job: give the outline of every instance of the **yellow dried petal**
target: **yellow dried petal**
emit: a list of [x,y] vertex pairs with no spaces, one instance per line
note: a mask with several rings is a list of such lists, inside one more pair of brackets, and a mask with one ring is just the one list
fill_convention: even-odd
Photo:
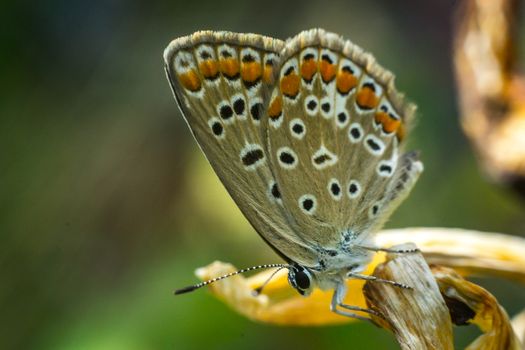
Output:
[[442,292],[446,297],[462,304],[469,310],[474,311],[474,317],[467,323],[472,323],[478,326],[482,330],[484,334],[479,337],[466,348],[470,350],[493,349],[522,350],[520,342],[513,329],[507,314],[503,308],[498,303],[495,297],[487,291],[481,287],[465,280],[451,269],[442,267],[434,267],[433,271]]

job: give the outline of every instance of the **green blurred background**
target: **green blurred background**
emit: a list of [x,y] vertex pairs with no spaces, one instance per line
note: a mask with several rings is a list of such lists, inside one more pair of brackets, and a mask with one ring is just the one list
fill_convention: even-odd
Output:
[[[178,111],[163,72],[162,50],[173,38],[204,29],[260,33],[284,39],[312,26],[340,33],[375,54],[378,61],[398,74],[397,86],[420,106],[417,127],[412,135],[410,148],[421,150],[426,170],[412,195],[388,223],[388,227],[425,226],[451,226],[522,235],[525,231],[524,203],[511,193],[488,183],[480,173],[471,150],[459,128],[451,56],[451,18],[454,8],[453,1],[434,0],[380,1],[212,1],[25,1],[0,3],[0,90],[1,141],[0,185],[0,349],[265,349],[270,348],[331,349],[398,348],[391,334],[366,324],[312,328],[278,327],[254,323],[234,313],[204,290],[175,298],[171,290],[196,281],[192,271],[218,258],[241,267],[279,261],[242,217],[200,153]],[[498,297],[511,315],[525,306],[525,297],[521,286],[501,281],[478,280]],[[466,345],[478,331],[468,326],[458,330],[458,345]]]

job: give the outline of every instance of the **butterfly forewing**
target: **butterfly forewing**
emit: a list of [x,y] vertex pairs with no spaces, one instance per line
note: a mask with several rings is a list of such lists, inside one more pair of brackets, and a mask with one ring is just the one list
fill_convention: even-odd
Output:
[[222,32],[200,32],[171,42],[165,52],[166,71],[179,106],[197,141],[217,174],[241,210],[265,241],[286,259],[309,265],[314,264],[315,256],[300,236],[290,229],[289,220],[284,209],[280,191],[269,167],[264,128],[267,118],[265,94],[268,88],[272,86],[279,53],[285,45],[281,41],[257,35]]
[[[281,192],[284,208],[293,219],[290,224],[295,232],[315,246],[327,248],[334,247],[341,241],[341,232],[350,232],[356,235],[366,232],[377,223],[386,219],[381,210],[393,210],[394,196],[389,194],[402,179],[418,177],[414,166],[409,177],[399,170],[398,157],[401,145],[414,108],[402,102],[402,97],[393,89],[393,75],[375,63],[374,58],[349,41],[342,40],[339,36],[319,30],[310,30],[302,33],[287,42],[280,56],[280,67],[275,73],[275,84],[269,96],[268,116],[266,128],[269,158],[272,171]],[[406,186],[398,185],[398,193],[408,192],[414,181],[405,181]]]

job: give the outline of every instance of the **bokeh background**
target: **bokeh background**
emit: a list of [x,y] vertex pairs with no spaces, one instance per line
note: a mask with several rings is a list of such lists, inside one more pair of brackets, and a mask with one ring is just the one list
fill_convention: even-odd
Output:
[[[418,125],[411,137],[410,148],[421,150],[426,169],[413,193],[388,223],[388,227],[427,226],[458,227],[525,235],[525,205],[509,191],[492,185],[481,175],[471,149],[459,128],[451,55],[453,1],[434,0],[332,1],[314,0],[268,1],[103,1],[1,1],[0,5],[0,146],[0,349],[266,349],[270,348],[331,349],[398,348],[391,334],[367,324],[311,328],[278,327],[254,323],[241,317],[203,290],[175,298],[171,290],[196,281],[192,271],[218,258],[241,267],[279,261],[240,214],[199,151],[176,106],[163,71],[162,51],[171,39],[202,29],[254,32],[284,39],[312,26],[340,33],[375,54],[380,63],[397,73],[397,86],[419,105]],[[496,295],[512,316],[525,305],[523,287],[503,281],[477,280]],[[478,334],[475,328],[457,328],[457,344],[462,347]]]

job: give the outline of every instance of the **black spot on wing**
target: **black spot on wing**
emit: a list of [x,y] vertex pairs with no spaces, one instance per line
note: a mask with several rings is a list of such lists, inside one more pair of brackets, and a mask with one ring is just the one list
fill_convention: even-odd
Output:
[[380,151],[381,149],[381,145],[374,140],[375,139],[369,138],[366,141],[370,148],[374,151]]
[[260,102],[253,104],[250,109],[250,111],[251,115],[254,120],[260,120],[261,114],[263,107],[262,103],[258,103]]
[[363,88],[370,88],[373,92],[377,92],[376,86],[372,83],[368,82],[363,84]]
[[307,61],[306,60],[314,59],[315,55],[314,57],[314,54],[310,53],[308,53],[303,56],[303,60]]
[[330,155],[326,154],[322,154],[314,158],[314,162],[319,165],[320,165],[327,161],[329,161],[333,158]]
[[329,63],[330,64],[334,64],[333,60],[331,59],[329,55],[325,54],[323,54],[321,58],[323,58],[321,59]]
[[281,198],[281,194],[276,183],[275,182],[271,188],[271,193],[273,197],[277,199]]
[[247,152],[242,158],[242,163],[246,166],[250,166],[256,163],[262,159],[264,158],[264,152],[260,149],[255,149]]
[[252,55],[248,53],[249,54],[245,54],[242,58],[242,62],[244,63],[248,63],[253,62],[255,61],[255,57]]
[[233,108],[236,114],[238,115],[242,115],[244,112],[245,108],[245,104],[244,100],[240,98],[240,99],[235,100],[233,104]]
[[283,163],[288,164],[290,165],[295,163],[296,159],[295,158],[291,153],[284,151],[279,154],[279,158]]
[[381,173],[390,174],[393,172],[392,166],[384,164],[383,164],[379,166],[379,170]]
[[288,76],[289,75],[294,71],[294,67],[292,66],[291,66],[284,72],[284,76]]
[[212,124],[212,132],[217,136],[223,135],[222,134],[224,130],[222,124],[220,122],[216,122]]
[[297,123],[292,126],[292,129],[295,134],[300,135],[304,132],[304,127],[302,125]]
[[228,105],[224,105],[220,108],[219,113],[220,115],[223,120],[228,120],[233,117],[233,112],[232,108]]
[[331,184],[330,189],[332,193],[334,196],[338,196],[341,192],[341,188],[340,188],[339,184],[338,184],[334,182],[334,183]]
[[313,200],[308,198],[309,199],[304,199],[302,202],[303,209],[306,209],[304,210],[309,211],[313,209],[314,204]]

